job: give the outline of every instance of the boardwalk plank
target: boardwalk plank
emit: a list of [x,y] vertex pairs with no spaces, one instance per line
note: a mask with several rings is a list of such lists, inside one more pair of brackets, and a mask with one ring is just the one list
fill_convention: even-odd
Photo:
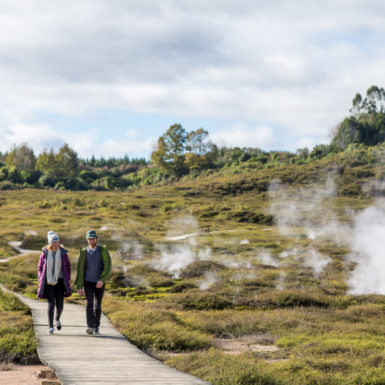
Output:
[[123,384],[136,385],[209,385],[209,383],[167,366],[147,355],[128,342],[126,338],[117,331],[106,317],[102,314],[101,329],[101,334],[91,336],[85,335],[86,320],[84,306],[66,303],[61,320],[63,328],[59,333],[56,329],[54,335],[48,335],[47,310],[47,303],[43,301],[38,301],[19,295],[17,296],[32,309],[35,333],[38,341],[38,353],[41,361],[53,369],[63,385],[119,385]]

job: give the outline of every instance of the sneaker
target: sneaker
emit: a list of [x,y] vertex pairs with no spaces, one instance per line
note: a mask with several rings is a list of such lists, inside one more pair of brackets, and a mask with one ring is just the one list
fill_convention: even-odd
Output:
[[61,322],[59,321],[57,321],[56,326],[57,330],[60,331],[62,327]]
[[86,332],[88,335],[92,335],[94,333],[94,329],[89,327],[87,327]]
[[96,327],[94,331],[95,334],[99,335],[100,334],[99,327]]
[[49,334],[53,334],[54,330],[54,328],[52,327],[50,327],[48,333]]

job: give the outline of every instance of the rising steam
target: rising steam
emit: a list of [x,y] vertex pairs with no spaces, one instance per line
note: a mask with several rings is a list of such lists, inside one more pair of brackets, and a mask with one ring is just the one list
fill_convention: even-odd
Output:
[[365,209],[356,216],[354,226],[354,235],[352,249],[351,260],[357,263],[357,264],[349,280],[350,292],[356,294],[366,294],[370,293],[385,294],[385,281],[384,277],[385,265],[385,201],[378,201],[377,206],[373,206]]
[[173,273],[174,277],[178,277],[182,269],[194,262],[200,260],[207,260],[211,259],[211,249],[209,248],[202,249],[197,247],[195,238],[199,233],[199,228],[198,223],[194,217],[185,215],[183,216],[177,217],[168,222],[167,240],[176,241],[185,241],[181,244],[157,245],[160,252],[160,257],[151,263],[156,269]]
[[315,276],[320,275],[331,260],[330,258],[317,251],[315,247],[311,246],[312,242],[322,238],[332,239],[338,245],[347,241],[348,227],[338,222],[336,215],[327,201],[336,196],[335,182],[330,176],[324,184],[314,184],[310,186],[294,190],[284,185],[279,181],[273,181],[269,189],[270,205],[270,212],[274,215],[281,233],[286,236],[293,238],[301,238],[305,237],[310,245],[305,248],[294,250],[287,250],[281,253],[280,258],[284,261],[288,255],[297,255],[297,259],[301,258],[305,267],[312,268]]

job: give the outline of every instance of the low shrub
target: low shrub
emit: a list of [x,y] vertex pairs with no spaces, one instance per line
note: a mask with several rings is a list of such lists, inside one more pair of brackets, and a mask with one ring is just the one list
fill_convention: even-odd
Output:
[[287,289],[285,290],[275,290],[258,294],[256,298],[241,297],[235,300],[234,305],[240,306],[244,306],[252,308],[278,308],[291,307],[304,306],[306,307],[313,306],[326,308],[330,306],[332,299],[322,294],[298,290],[293,290]]
[[124,301],[109,297],[106,297],[104,304],[104,311],[109,317],[115,326],[132,342],[142,349],[146,350],[151,349],[155,349],[179,351],[188,351],[207,348],[211,346],[212,338],[206,334],[190,328],[184,325],[178,318],[175,313],[157,308],[148,304]]
[[199,261],[196,261],[192,263],[187,266],[181,271],[180,276],[182,278],[190,278],[199,277],[203,275],[208,272],[215,272],[223,270],[227,269],[226,268],[223,264],[213,261],[207,260],[203,260]]
[[172,293],[180,293],[185,292],[189,290],[196,289],[197,287],[197,285],[191,282],[187,282],[181,281],[183,282],[179,282],[172,287],[170,291]]
[[30,310],[15,297],[13,295],[3,292],[0,288],[0,361],[5,362],[38,363],[37,350],[37,342],[35,338]]
[[265,364],[256,360],[251,354],[245,354],[241,356],[235,355],[227,355],[220,351],[212,348],[208,352],[194,353],[184,356],[178,356],[166,361],[167,364],[183,371],[186,371],[209,382],[214,385],[289,385],[289,382],[284,377],[277,374],[272,370],[268,370]]
[[149,283],[151,287],[157,288],[162,287],[170,287],[174,285],[175,285],[175,281],[172,279],[167,277],[161,276],[154,276],[149,279]]
[[274,224],[274,216],[269,214],[257,213],[250,211],[240,211],[238,212],[231,212],[227,214],[227,219],[235,220],[238,222],[252,223],[270,226]]
[[177,294],[165,300],[170,301],[179,305],[184,309],[206,310],[215,309],[224,309],[232,306],[232,301],[224,296],[223,295],[207,292],[193,292],[195,293]]

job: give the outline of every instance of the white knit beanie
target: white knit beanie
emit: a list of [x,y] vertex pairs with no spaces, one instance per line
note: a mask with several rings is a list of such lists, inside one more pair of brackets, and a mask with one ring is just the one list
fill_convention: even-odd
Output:
[[53,231],[49,231],[47,235],[48,240],[48,244],[51,244],[56,241],[59,241],[59,236]]

